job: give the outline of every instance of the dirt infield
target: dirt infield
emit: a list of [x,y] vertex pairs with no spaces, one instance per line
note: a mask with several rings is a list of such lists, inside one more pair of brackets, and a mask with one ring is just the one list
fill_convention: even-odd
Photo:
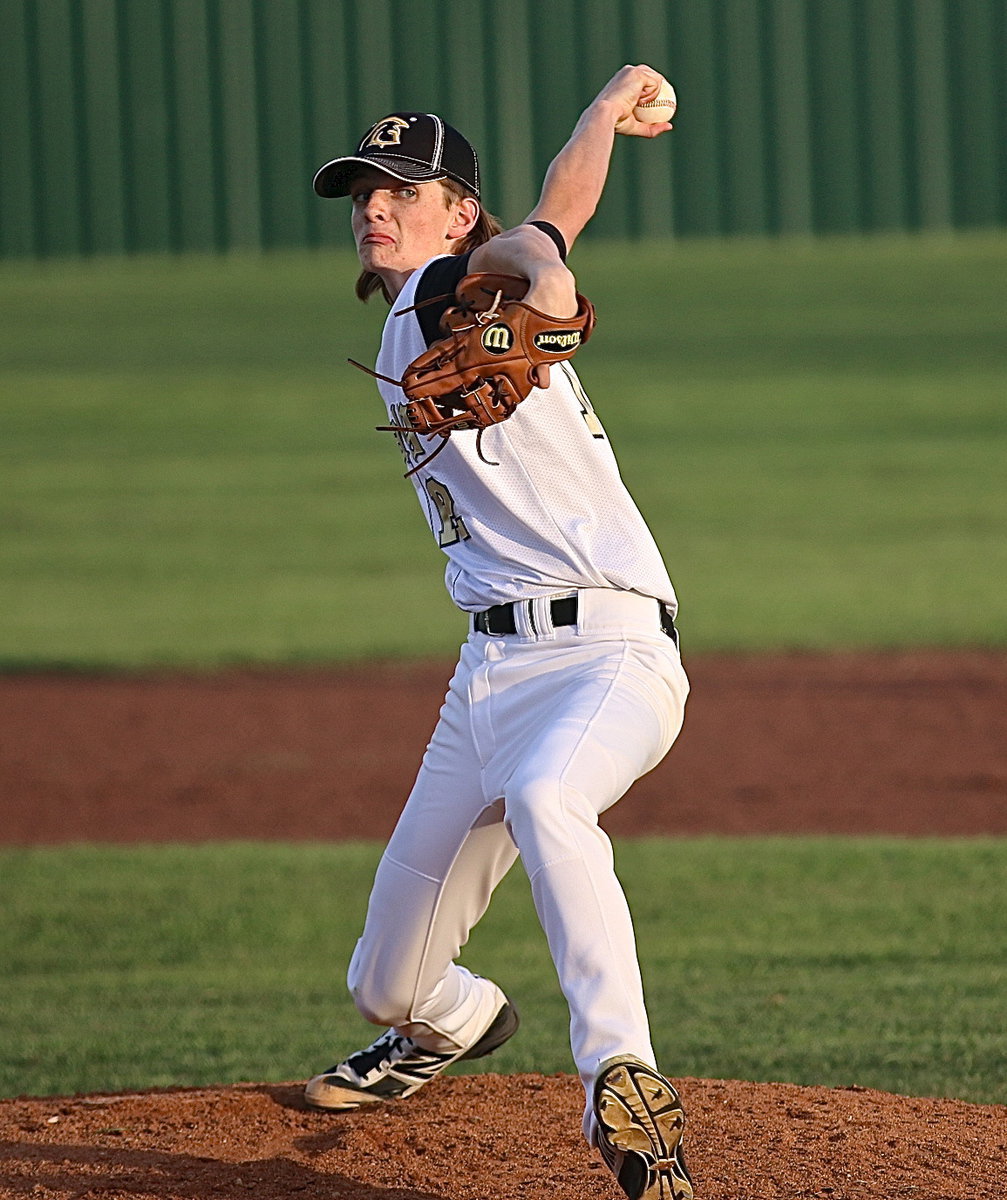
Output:
[[[230,838],[328,839],[387,836],[412,778],[448,676],[445,663],[355,670],[116,678],[12,676],[0,679],[0,841],[18,846],[81,840],[125,842]],[[601,1163],[579,1140],[581,1088],[571,1076],[485,1076],[442,1079],[407,1102],[338,1117],[304,1110],[296,1084],[261,1084],[123,1095],[0,1101],[0,1198],[277,1199],[299,1193],[335,1200],[602,1200],[622,1195]],[[611,833],[887,833],[905,835],[1007,835],[1007,653],[972,652],[698,658],[687,663],[694,688],[683,736],[665,762],[605,819]],[[705,1080],[680,1081],[690,1118],[689,1156],[700,1200],[896,1200],[991,1200],[1007,1195],[1007,1107],[898,1097],[872,1091]]]
[[[407,1101],[343,1116],[311,1112],[300,1106],[298,1087],[262,1085],[56,1101],[14,1100],[0,1105],[0,1197],[184,1200],[279,1200],[302,1195],[311,1200],[610,1200],[623,1196],[597,1155],[580,1140],[581,1085],[570,1076],[480,1076],[442,1079]],[[948,1101],[922,1101],[875,1092],[686,1079],[679,1082],[690,1110],[689,1158],[700,1200],[998,1200],[1007,1193],[1007,1109]]]

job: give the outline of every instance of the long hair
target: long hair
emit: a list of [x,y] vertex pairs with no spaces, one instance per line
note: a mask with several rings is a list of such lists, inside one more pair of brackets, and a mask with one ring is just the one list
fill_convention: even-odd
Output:
[[[494,236],[504,230],[500,220],[481,206],[475,226],[466,235],[455,242],[453,254],[464,254],[487,242]],[[358,299],[365,303],[375,292],[380,291],[387,303],[391,304],[392,300],[380,276],[374,272],[363,270],[358,277],[355,286],[355,293]],[[461,199],[474,196],[469,189],[449,178],[443,178],[440,182],[444,191],[445,204],[447,208]]]

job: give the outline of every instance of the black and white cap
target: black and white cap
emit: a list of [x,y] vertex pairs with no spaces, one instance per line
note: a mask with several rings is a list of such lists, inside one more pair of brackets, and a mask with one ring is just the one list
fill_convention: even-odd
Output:
[[395,112],[379,120],[365,133],[353,155],[337,158],[324,165],[314,176],[314,190],[322,197],[340,197],[348,195],[350,181],[361,165],[375,167],[403,181],[426,182],[449,178],[465,186],[478,198],[480,193],[478,162],[475,150],[462,134],[434,114],[411,112]]

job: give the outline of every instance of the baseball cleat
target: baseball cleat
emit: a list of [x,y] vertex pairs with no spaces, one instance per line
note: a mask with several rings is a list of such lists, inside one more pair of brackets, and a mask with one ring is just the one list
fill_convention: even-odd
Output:
[[629,1200],[691,1200],[694,1195],[692,1182],[685,1163],[682,1146],[685,1124],[685,1115],[676,1088],[655,1070],[640,1060],[630,1056],[621,1056],[603,1061],[595,1084],[593,1104],[598,1124],[598,1145],[602,1156]]
[[480,1058],[494,1052],[515,1033],[519,1024],[518,1012],[512,1003],[505,1000],[489,1027],[473,1045],[450,1053],[438,1053],[422,1049],[413,1040],[390,1029],[371,1045],[309,1080],[305,1088],[305,1100],[310,1106],[334,1111],[355,1109],[370,1103],[404,1098],[412,1094],[455,1062]]

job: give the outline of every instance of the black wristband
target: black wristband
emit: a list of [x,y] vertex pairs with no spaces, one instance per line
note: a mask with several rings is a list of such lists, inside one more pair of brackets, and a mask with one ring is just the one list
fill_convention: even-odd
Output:
[[529,224],[539,229],[549,236],[556,245],[562,260],[565,264],[568,251],[562,234],[554,225],[549,222],[541,220],[528,221]]

